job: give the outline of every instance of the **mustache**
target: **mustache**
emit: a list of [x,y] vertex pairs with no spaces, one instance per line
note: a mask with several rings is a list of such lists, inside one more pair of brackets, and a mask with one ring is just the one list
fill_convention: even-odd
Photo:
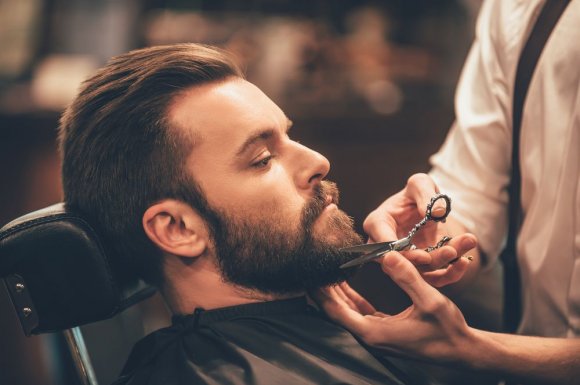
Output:
[[339,191],[336,183],[325,180],[314,187],[314,195],[306,205],[303,211],[302,218],[302,222],[305,229],[309,230],[314,222],[322,213],[327,204],[328,197],[332,198],[330,202],[338,205],[339,201]]

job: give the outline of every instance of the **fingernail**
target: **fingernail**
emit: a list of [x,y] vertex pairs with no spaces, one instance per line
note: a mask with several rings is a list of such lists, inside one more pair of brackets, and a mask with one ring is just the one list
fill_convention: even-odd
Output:
[[391,269],[395,267],[397,265],[398,261],[395,255],[391,254],[392,253],[388,253],[384,255],[383,260],[383,266],[389,269]]
[[469,237],[468,237],[463,240],[462,239],[461,245],[463,249],[471,249],[475,247],[476,246],[476,242],[473,238]]
[[437,206],[432,209],[432,215],[436,217],[441,217],[445,214],[446,210],[445,206],[435,205]]

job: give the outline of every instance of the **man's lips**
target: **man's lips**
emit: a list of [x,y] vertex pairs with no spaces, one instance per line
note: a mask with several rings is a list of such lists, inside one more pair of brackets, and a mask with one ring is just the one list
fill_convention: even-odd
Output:
[[320,185],[316,187],[314,196],[311,199],[307,204],[303,212],[303,222],[306,228],[319,219],[323,212],[326,217],[328,212],[338,208],[338,192],[336,186],[331,182],[323,181]]
[[336,209],[338,208],[336,203],[332,195],[326,195],[323,209],[320,214],[321,215],[330,210]]
[[336,202],[333,202],[333,197],[330,195],[326,195],[324,205],[324,207],[326,207],[331,204]]

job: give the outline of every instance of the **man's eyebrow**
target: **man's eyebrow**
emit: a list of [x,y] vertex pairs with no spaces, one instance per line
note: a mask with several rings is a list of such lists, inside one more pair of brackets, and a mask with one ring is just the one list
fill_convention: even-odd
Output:
[[[257,132],[249,136],[240,147],[236,154],[236,157],[241,157],[247,150],[258,142],[267,140],[274,136],[276,130],[270,127],[269,129],[265,129]],[[285,132],[289,130],[294,123],[289,119],[287,119],[287,126]]]

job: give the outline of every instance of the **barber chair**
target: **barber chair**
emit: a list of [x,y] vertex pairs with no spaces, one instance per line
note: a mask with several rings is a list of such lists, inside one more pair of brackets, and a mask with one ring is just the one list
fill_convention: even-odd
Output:
[[61,203],[23,216],[9,223],[0,229],[0,276],[3,280],[15,311],[26,336],[52,332],[63,332],[82,385],[98,385],[83,339],[79,326],[111,318],[131,306],[153,295],[156,290],[141,281],[123,282],[112,269],[107,256],[107,250],[94,228],[82,216],[67,208]]

